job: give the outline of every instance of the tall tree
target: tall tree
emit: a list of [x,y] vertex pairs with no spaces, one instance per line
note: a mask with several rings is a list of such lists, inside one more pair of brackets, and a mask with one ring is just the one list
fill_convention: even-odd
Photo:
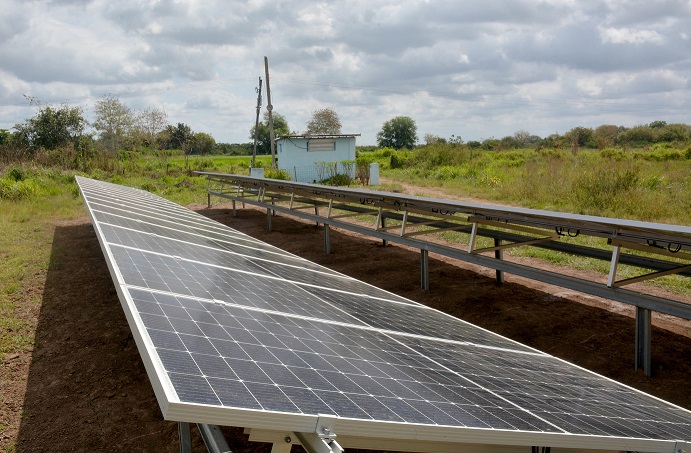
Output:
[[530,132],[526,130],[519,130],[514,133],[513,137],[515,141],[519,146],[519,147],[523,147],[527,146],[530,140],[531,136]]
[[[258,154],[270,154],[270,136],[268,112],[265,112],[263,116],[264,121],[259,123],[257,128],[258,134],[257,133],[258,138],[257,151]],[[290,134],[290,130],[285,117],[275,112],[272,112],[273,118],[275,136],[277,137]],[[253,125],[250,131],[250,139],[254,140],[255,128]]]
[[148,107],[136,114],[136,131],[144,145],[153,150],[158,150],[158,142],[157,138],[159,133],[165,130],[167,125],[167,113],[161,109]]
[[135,117],[131,109],[124,104],[115,96],[108,95],[97,101],[94,109],[95,115],[95,120],[92,126],[98,131],[99,139],[107,151],[114,152],[123,148],[132,133],[135,123]]
[[446,139],[437,135],[430,133],[426,133],[424,136],[424,141],[426,145],[439,144],[443,144],[448,143]]
[[312,117],[308,122],[306,133],[309,134],[341,134],[341,129],[342,125],[338,115],[333,109],[327,108],[319,109],[313,112]]
[[38,112],[34,117],[14,126],[15,132],[13,139],[33,150],[40,148],[53,149],[70,144],[76,147],[85,130],[87,123],[83,116],[82,108],[72,107],[63,104],[58,107],[47,105],[40,106]]
[[398,116],[384,123],[381,131],[377,133],[377,144],[381,147],[390,147],[395,149],[408,148],[412,148],[417,143],[417,127],[415,121],[411,118],[407,116]]
[[604,124],[599,126],[594,130],[593,137],[596,142],[598,149],[603,149],[609,147],[614,146],[616,140],[619,133],[619,128],[615,125],[610,125]]
[[213,150],[216,143],[214,138],[209,134],[201,132],[198,132],[194,134],[192,141],[192,145],[194,152],[203,155],[210,154]]
[[189,171],[189,155],[192,150],[192,141],[195,133],[192,131],[190,126],[184,123],[177,123],[177,127],[170,125],[166,128],[170,142],[168,146],[174,149],[179,149],[183,151],[185,160],[185,166]]

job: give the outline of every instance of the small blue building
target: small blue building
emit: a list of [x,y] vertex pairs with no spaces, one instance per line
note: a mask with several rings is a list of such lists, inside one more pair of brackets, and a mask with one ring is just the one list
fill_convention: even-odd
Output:
[[328,178],[334,170],[342,174],[348,172],[350,177],[354,177],[356,153],[356,137],[361,134],[332,134],[328,135],[314,134],[312,135],[289,135],[279,136],[276,141],[278,168],[287,171],[293,181],[315,183]]

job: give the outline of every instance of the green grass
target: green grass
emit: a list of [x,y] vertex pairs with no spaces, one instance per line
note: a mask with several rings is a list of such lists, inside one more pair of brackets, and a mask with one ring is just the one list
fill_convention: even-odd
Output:
[[553,150],[536,151],[532,150],[478,153],[448,146],[427,147],[420,150],[403,152],[405,157],[399,160],[405,163],[398,168],[384,165],[382,177],[419,186],[440,188],[451,196],[471,197],[531,208],[685,225],[691,220],[691,159],[681,152],[637,150],[614,154],[606,150],[570,152]]
[[0,199],[0,287],[0,355],[19,352],[32,346],[35,326],[31,325],[31,317],[25,314],[40,308],[42,294],[41,290],[49,265],[54,226],[57,221],[71,219],[85,214],[83,203],[75,197],[75,186],[71,174],[59,171],[39,169],[26,169],[26,181],[30,181],[35,187],[31,195],[21,200]]

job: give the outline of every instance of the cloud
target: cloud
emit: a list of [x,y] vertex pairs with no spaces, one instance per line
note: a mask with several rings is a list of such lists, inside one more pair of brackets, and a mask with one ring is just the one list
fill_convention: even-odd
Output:
[[414,116],[421,130],[442,136],[460,135],[467,139],[508,135],[523,128],[540,135],[602,120],[619,125],[631,120],[638,124],[662,118],[674,123],[687,120],[691,72],[688,55],[690,4],[683,0],[636,1],[614,0],[575,2],[571,0],[461,1],[394,0],[327,2],[249,0],[237,2],[177,0],[90,0],[32,1],[6,0],[0,24],[0,129],[24,120],[30,113],[22,94],[88,106],[105,93],[116,94],[135,108],[152,105],[169,110],[169,121],[189,123],[194,130],[208,132],[221,141],[245,141],[254,119],[257,77],[265,78],[263,56],[269,56],[273,104],[295,130],[301,130],[316,108],[334,107],[348,132],[362,133],[361,143],[372,143],[382,123],[396,115]]

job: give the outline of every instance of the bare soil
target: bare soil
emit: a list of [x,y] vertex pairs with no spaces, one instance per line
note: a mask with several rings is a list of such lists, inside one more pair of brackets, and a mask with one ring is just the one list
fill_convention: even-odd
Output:
[[[34,347],[23,353],[5,356],[0,381],[0,451],[35,452],[62,451],[179,451],[177,423],[164,421],[119,303],[102,253],[89,219],[55,225],[50,268],[45,279],[30,290],[43,292],[40,310],[26,310],[21,314],[36,325]],[[430,290],[419,289],[419,251],[395,245],[383,247],[380,241],[331,229],[331,255],[324,255],[322,229],[312,224],[277,215],[273,220],[273,232],[266,231],[266,212],[253,209],[239,210],[237,217],[231,217],[229,207],[221,205],[209,210],[196,205],[201,213],[262,240],[336,270],[453,315],[659,397],[691,410],[691,323],[668,317],[655,316],[653,332],[653,377],[634,370],[634,321],[630,307],[507,275],[505,285],[497,286],[493,271],[430,255]],[[229,428],[224,431],[233,452],[269,452],[270,445],[247,442],[240,428]],[[193,451],[206,451],[197,433],[193,430]]]

